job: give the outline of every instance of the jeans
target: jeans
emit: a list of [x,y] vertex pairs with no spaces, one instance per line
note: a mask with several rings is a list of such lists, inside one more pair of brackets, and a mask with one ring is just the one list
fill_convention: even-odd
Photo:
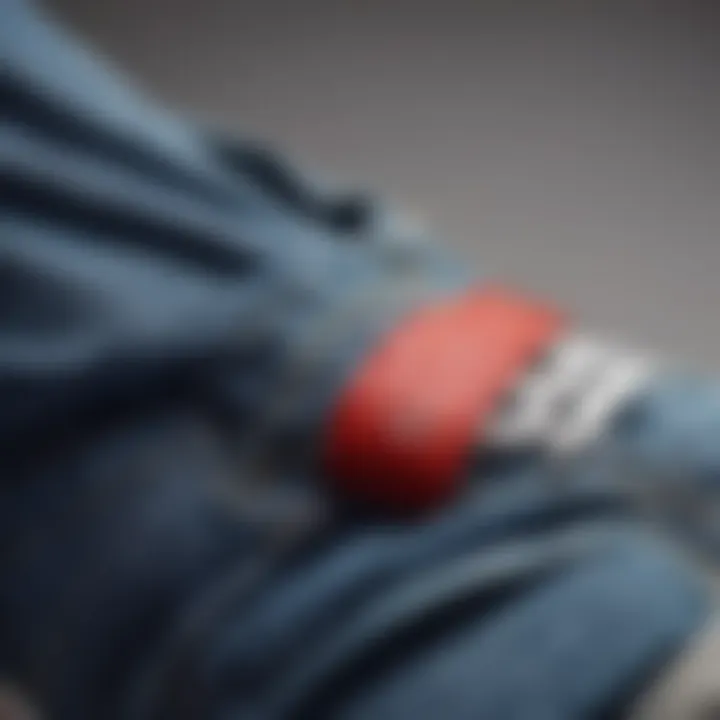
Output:
[[[461,290],[474,279],[461,262],[428,241],[399,237],[391,216],[366,199],[334,195],[316,186],[267,150],[205,131],[144,99],[99,60],[21,0],[0,0],[0,300],[0,447],[1,453],[0,668],[52,718],[438,718],[548,719],[616,717],[702,627],[714,608],[706,571],[695,555],[712,547],[712,488],[720,462],[713,435],[720,424],[720,404],[702,381],[663,378],[621,418],[605,443],[563,475],[533,456],[471,469],[466,489],[448,506],[415,520],[370,517],[337,505],[325,494],[312,451],[338,387],[372,343],[408,309]],[[651,503],[669,485],[709,514],[701,532],[669,502]]]

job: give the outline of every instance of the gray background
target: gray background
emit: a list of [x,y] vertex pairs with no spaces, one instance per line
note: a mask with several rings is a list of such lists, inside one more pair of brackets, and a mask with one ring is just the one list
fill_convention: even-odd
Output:
[[480,271],[513,278],[517,283],[553,296],[576,311],[586,324],[713,367],[720,367],[720,196],[720,101],[718,97],[720,18],[711,3],[515,2],[391,0],[54,0],[53,6],[160,98],[182,109],[243,133],[268,138],[310,168],[382,193],[400,206],[420,214],[442,240],[463,248]]

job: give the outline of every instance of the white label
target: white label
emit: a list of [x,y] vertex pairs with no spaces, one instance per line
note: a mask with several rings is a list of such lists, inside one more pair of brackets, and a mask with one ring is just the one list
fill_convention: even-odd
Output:
[[641,355],[585,336],[575,335],[558,344],[543,361],[530,370],[511,396],[485,438],[492,446],[509,449],[517,447],[541,447],[555,454],[575,453],[600,438],[619,410],[645,387],[654,370],[654,364]]

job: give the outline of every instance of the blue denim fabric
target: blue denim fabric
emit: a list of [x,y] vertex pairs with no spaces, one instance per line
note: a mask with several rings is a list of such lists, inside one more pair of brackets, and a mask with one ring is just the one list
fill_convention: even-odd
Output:
[[[3,481],[0,490],[0,670],[33,693],[51,718],[374,718],[470,718],[553,720],[620,716],[627,703],[701,626],[713,607],[703,572],[683,550],[684,531],[676,535],[645,506],[671,464],[685,491],[716,480],[719,410],[701,384],[692,390],[669,382],[653,390],[619,425],[609,444],[573,468],[561,482],[536,459],[475,471],[463,496],[433,516],[402,523],[346,515],[324,499],[306,457],[335,389],[373,339],[409,307],[465,286],[470,278],[438,249],[397,244],[382,214],[357,199],[325,195],[257,146],[210,135],[145,100],[23,1],[0,0],[0,440]],[[321,513],[294,530],[283,507],[296,503],[295,491]],[[268,455],[281,468],[257,478]]]
[[[421,251],[404,263],[397,257],[374,217],[360,208],[355,223],[342,222],[342,212],[351,200],[318,196],[299,186],[300,197],[290,203],[276,176],[284,177],[281,164],[255,147],[208,136],[137,97],[92,56],[34,16],[23,3],[3,1],[0,49],[3,61],[0,195],[2,206],[0,239],[7,266],[3,292],[23,308],[23,316],[0,327],[0,389],[5,399],[0,417],[0,435],[7,437],[67,415],[98,396],[145,392],[172,368],[194,369],[227,358],[233,363],[228,383],[235,387],[237,376],[245,383],[234,404],[256,416],[271,390],[292,373],[291,353],[297,342],[327,326],[323,316],[346,306],[355,322],[336,323],[332,361],[313,381],[326,385],[363,345],[410,302],[462,283],[459,273],[441,272],[439,253]],[[371,282],[385,299],[371,311],[352,313],[351,306],[367,300],[365,291]],[[306,380],[301,390],[309,395],[319,391]],[[243,363],[256,361],[252,371],[244,372]]]

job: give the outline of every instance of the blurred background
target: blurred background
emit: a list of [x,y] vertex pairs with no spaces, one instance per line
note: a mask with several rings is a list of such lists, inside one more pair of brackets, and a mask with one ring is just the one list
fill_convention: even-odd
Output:
[[713,2],[633,2],[427,0],[50,0],[50,5],[159,98],[199,118],[238,133],[267,139],[312,171],[374,191],[426,221],[438,238],[464,250],[482,273],[498,274],[553,297],[574,309],[587,325],[711,367],[720,368],[720,93],[720,8]]

